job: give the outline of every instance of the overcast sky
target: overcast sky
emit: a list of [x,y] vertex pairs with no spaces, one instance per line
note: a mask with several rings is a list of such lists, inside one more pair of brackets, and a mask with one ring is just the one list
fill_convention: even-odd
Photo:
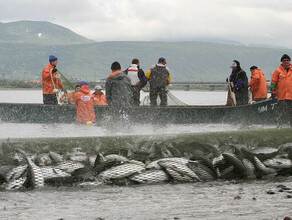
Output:
[[292,0],[179,0],[4,0],[0,0],[0,21],[5,22],[21,20],[27,20],[48,21],[66,27],[83,36],[98,41],[112,41],[137,40],[145,41],[160,40],[173,41],[213,38],[216,38],[237,41],[246,44],[265,44],[292,48]]

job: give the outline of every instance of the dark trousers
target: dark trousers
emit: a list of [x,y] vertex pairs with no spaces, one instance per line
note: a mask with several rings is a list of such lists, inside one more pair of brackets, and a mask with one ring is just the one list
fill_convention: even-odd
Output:
[[132,84],[133,98],[133,105],[136,106],[140,106],[140,93],[141,87],[139,86],[133,86]]
[[43,103],[46,104],[58,104],[58,102],[56,94],[43,94]]
[[280,126],[284,124],[288,121],[290,122],[290,126],[292,126],[292,100],[279,100],[277,103],[277,118],[278,126]]
[[161,101],[160,106],[167,106],[167,94],[166,87],[160,87],[154,88],[150,87],[150,105],[153,106],[157,106],[157,97],[159,96]]
[[236,103],[237,107],[239,105],[243,105],[248,104],[248,94],[246,90],[246,92],[242,91],[243,92],[237,92],[235,93],[236,99]]

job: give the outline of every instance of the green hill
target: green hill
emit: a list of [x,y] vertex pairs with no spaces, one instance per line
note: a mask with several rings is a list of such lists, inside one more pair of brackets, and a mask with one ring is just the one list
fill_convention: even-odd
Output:
[[4,23],[0,23],[0,42],[13,43],[28,43],[46,45],[69,45],[89,43],[95,42],[84,37],[79,35],[68,29],[63,27],[49,22],[37,21],[18,21],[16,22]]
[[[243,69],[244,69],[250,77],[249,67],[255,65],[262,69],[265,73],[268,80],[273,72],[280,64],[280,57],[285,53],[292,55],[292,50],[250,47],[201,42],[97,42],[93,42],[82,37],[66,29],[47,22],[36,22],[39,24],[52,25],[54,29],[54,39],[58,38],[58,43],[51,44],[49,39],[44,43],[40,44],[27,40],[19,41],[19,39],[9,43],[0,34],[0,76],[5,75],[6,79],[22,80],[35,79],[41,79],[41,71],[48,63],[48,58],[50,54],[55,54],[59,59],[58,68],[65,76],[89,81],[93,81],[107,77],[110,72],[110,66],[113,61],[119,61],[123,69],[127,68],[133,58],[139,58],[141,61],[141,66],[145,72],[162,56],[167,59],[167,64],[171,71],[172,76],[172,80],[181,81],[224,81],[231,71],[229,67],[234,59],[239,60]],[[66,33],[70,35],[72,39],[77,39],[69,45]],[[62,44],[63,40],[68,42]]]

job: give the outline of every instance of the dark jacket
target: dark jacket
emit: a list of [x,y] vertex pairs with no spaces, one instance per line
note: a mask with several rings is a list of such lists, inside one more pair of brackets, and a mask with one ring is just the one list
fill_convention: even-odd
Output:
[[106,81],[105,88],[107,101],[109,106],[123,109],[131,107],[133,104],[133,95],[131,85],[131,81],[129,77],[124,73],[121,71],[116,71],[109,76]]
[[241,69],[234,71],[233,70],[230,76],[230,80],[236,96],[237,105],[248,104],[248,79],[245,71]]
[[170,78],[171,78],[169,70],[165,65],[158,64],[156,65],[151,67],[149,71],[147,72],[146,77],[148,80],[150,84],[150,88],[165,88],[170,82]]

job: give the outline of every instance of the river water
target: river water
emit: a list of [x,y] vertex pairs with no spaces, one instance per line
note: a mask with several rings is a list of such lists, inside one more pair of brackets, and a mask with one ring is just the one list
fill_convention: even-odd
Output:
[[[286,216],[292,217],[292,194],[287,192],[280,192],[277,186],[281,184],[292,188],[292,177],[247,181],[219,181],[204,183],[171,184],[129,186],[118,186],[72,187],[46,187],[42,190],[9,192],[0,192],[0,219],[67,219],[147,219],[282,219]],[[239,125],[217,124],[171,125],[165,127],[154,127],[148,124],[135,125],[126,133],[120,132],[116,134],[103,128],[95,126],[80,126],[73,124],[20,124],[0,122],[0,139],[14,138],[65,137],[98,136],[133,135],[153,135],[218,132],[240,131],[244,129],[265,129],[274,127],[255,126],[246,128]],[[214,104],[219,105],[226,104],[226,92],[192,91],[173,91],[172,93],[179,99],[187,104],[198,105]],[[42,103],[42,94],[40,90],[0,90],[0,102]],[[276,194],[266,194],[270,190]],[[147,94],[141,94],[143,98]]]

